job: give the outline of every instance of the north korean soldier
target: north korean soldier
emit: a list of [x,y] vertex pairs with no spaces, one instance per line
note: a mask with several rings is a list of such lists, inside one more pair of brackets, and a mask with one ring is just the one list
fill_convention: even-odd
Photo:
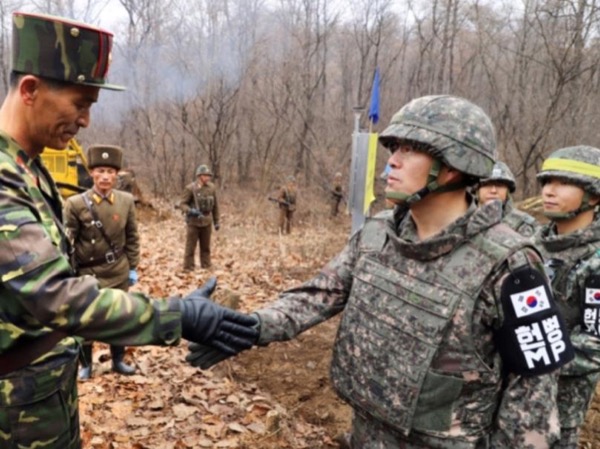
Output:
[[[397,206],[374,217],[352,236],[346,248],[307,283],[282,293],[274,303],[255,312],[260,321],[259,345],[290,339],[343,311],[332,357],[331,380],[338,393],[354,410],[350,447],[357,449],[492,448],[498,449],[549,448],[559,437],[555,371],[573,358],[573,350],[544,274],[542,260],[533,246],[502,222],[502,206],[497,201],[478,207],[466,190],[491,172],[495,154],[495,137],[491,121],[481,108],[461,98],[450,96],[428,96],[413,100],[395,114],[379,140],[390,152],[386,194]],[[195,366],[207,367],[229,356],[207,346],[191,345],[187,359]]]
[[331,216],[336,217],[339,212],[339,207],[343,197],[342,178],[342,174],[339,172],[337,172],[334,177],[334,178],[330,192],[331,194]]
[[504,162],[496,161],[491,173],[488,177],[481,179],[476,187],[477,193],[477,199],[480,205],[496,200],[500,200],[504,206],[504,217],[503,221],[520,234],[525,237],[532,237],[535,233],[539,225],[535,218],[528,214],[514,207],[511,194],[515,192],[516,188],[516,184],[514,176],[510,169]]
[[219,209],[215,185],[211,181],[213,175],[207,165],[199,165],[196,171],[196,181],[186,186],[179,203],[179,207],[186,217],[186,239],[183,266],[184,270],[194,270],[195,266],[194,258],[195,248],[199,246],[200,267],[205,268],[211,268],[211,242],[212,226],[217,232],[220,228],[219,217]]
[[97,101],[100,89],[122,89],[107,83],[106,77],[111,54],[112,34],[86,24],[59,17],[16,12],[12,17],[12,42],[10,88],[0,108],[0,448],[76,449],[81,447],[77,392],[77,364],[80,339],[96,340],[115,345],[176,345],[182,337],[192,341],[213,344],[233,353],[250,346],[256,338],[256,319],[214,304],[208,298],[215,285],[214,281],[182,298],[154,299],[140,293],[130,293],[117,289],[101,289],[95,277],[87,275],[77,277],[70,264],[71,252],[62,222],[62,201],[55,184],[39,156],[45,147],[64,149],[80,128],[89,126],[91,106]]
[[296,209],[297,201],[297,191],[295,177],[293,176],[289,176],[286,181],[286,182],[280,189],[278,193],[277,200],[279,207],[279,225],[278,227],[280,234],[290,234],[293,223],[293,216]]
[[[69,197],[65,205],[64,217],[66,230],[73,243],[75,264],[78,274],[94,276],[98,281],[100,288],[114,288],[126,291],[138,281],[137,267],[140,256],[140,247],[136,219],[134,199],[131,194],[113,188],[122,164],[123,152],[119,147],[107,145],[95,145],[88,149],[88,165],[94,184],[92,188],[83,193]],[[124,363],[125,347],[111,344],[112,370],[125,375],[135,374],[135,367]],[[92,370],[92,342],[86,342],[83,346],[83,366],[79,371],[79,379],[90,379]]]
[[561,439],[557,449],[577,449],[580,430],[591,402],[600,374],[600,224],[598,210],[600,202],[600,149],[584,145],[560,149],[549,155],[537,176],[541,183],[544,215],[551,220],[536,236],[536,241],[543,252],[555,297],[566,321],[575,351],[575,360],[561,369],[558,384],[558,400],[561,429]]

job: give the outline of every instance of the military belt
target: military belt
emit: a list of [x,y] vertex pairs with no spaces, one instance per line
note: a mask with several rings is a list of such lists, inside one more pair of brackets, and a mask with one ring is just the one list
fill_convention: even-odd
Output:
[[90,268],[107,264],[112,264],[118,261],[124,254],[123,248],[118,248],[114,251],[109,251],[104,254],[104,257],[96,260],[91,260],[87,262],[77,262],[77,269]]
[[26,343],[24,343],[8,350],[0,355],[0,377],[23,368],[30,364],[33,361],[51,350],[59,341],[68,336],[65,332],[54,330],[48,334]]

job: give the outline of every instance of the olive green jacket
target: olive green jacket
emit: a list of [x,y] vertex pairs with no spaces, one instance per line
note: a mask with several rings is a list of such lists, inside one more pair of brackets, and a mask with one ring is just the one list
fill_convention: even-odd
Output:
[[[72,196],[66,200],[64,215],[65,223],[68,234],[72,240],[75,250],[75,264],[105,263],[91,267],[78,267],[79,274],[89,274],[95,276],[102,287],[117,287],[127,282],[129,269],[136,269],[139,262],[140,247],[136,219],[134,199],[130,193],[114,190],[105,199],[90,189],[84,193]],[[83,195],[88,199],[113,247],[111,247],[95,224],[94,219],[84,200]],[[120,252],[112,263],[111,253],[115,247]]]

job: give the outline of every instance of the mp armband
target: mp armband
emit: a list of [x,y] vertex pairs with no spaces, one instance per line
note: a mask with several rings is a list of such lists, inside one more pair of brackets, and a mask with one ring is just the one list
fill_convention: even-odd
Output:
[[537,375],[551,372],[571,361],[574,357],[574,352],[565,323],[554,301],[553,296],[544,276],[532,267],[525,266],[513,271],[505,279],[501,288],[501,300],[504,317],[503,325],[496,333],[496,343],[503,362],[508,371],[518,375]]
[[586,279],[584,293],[585,297],[583,300],[583,315],[582,319],[583,323],[583,329],[585,333],[592,335],[596,337],[600,337],[600,275],[592,275]]

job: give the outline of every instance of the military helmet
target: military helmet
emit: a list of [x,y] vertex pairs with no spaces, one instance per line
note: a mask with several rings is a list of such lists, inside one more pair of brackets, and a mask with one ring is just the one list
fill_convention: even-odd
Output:
[[557,150],[550,154],[545,160],[540,171],[537,175],[537,179],[541,182],[549,178],[560,178],[577,185],[590,194],[595,195],[600,195],[600,149],[590,146],[580,145],[578,146],[568,147]]
[[466,174],[479,178],[487,177],[493,168],[496,148],[495,131],[490,119],[481,108],[463,98],[445,95],[419,97],[405,105],[393,116],[389,126],[380,134],[379,141],[385,148],[393,149],[398,141],[410,141],[425,144],[427,150],[432,157],[439,159],[446,165]]
[[198,166],[196,170],[196,176],[204,175],[213,176],[212,172],[211,171],[207,165],[203,164],[202,164]]
[[484,185],[488,183],[496,182],[500,182],[505,184],[508,186],[509,192],[513,193],[516,189],[516,185],[515,178],[508,165],[501,161],[497,161],[494,165],[491,173],[488,177],[480,179],[480,185]]
[[11,70],[18,73],[30,74],[59,81],[116,90],[124,90],[122,86],[106,84],[106,78],[112,57],[113,34],[107,31],[84,23],[50,15],[15,12],[13,16],[13,29],[11,63]]

